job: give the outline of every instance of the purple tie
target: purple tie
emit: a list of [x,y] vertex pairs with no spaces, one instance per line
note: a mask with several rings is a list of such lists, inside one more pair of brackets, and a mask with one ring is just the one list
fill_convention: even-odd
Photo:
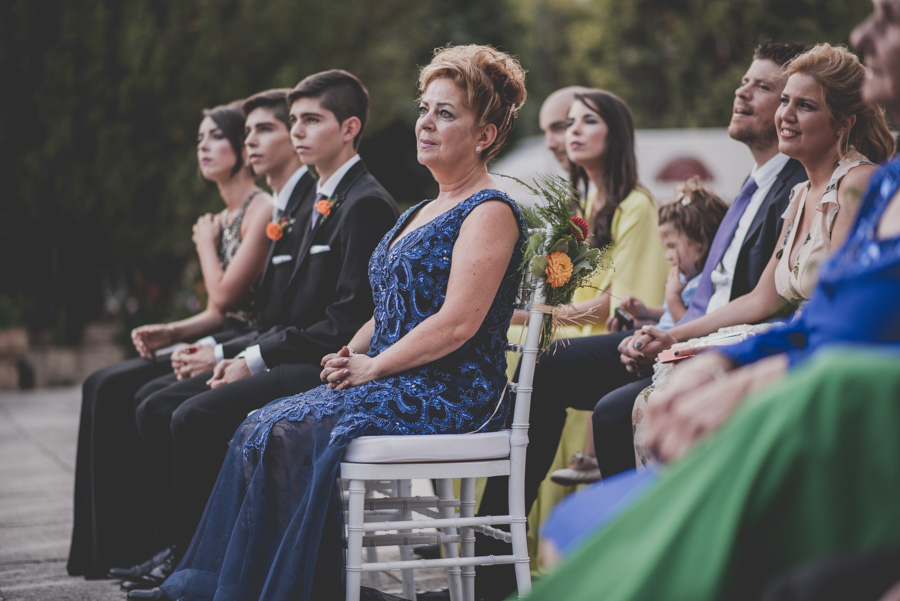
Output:
[[750,176],[728,210],[718,228],[707,258],[697,289],[686,312],[678,324],[686,323],[706,314],[707,308],[713,292],[711,276],[722,259],[726,250],[731,242],[740,220],[758,186],[754,179]]

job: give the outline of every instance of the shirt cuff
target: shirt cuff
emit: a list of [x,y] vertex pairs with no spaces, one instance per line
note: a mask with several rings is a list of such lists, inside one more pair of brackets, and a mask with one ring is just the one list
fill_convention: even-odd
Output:
[[206,336],[194,342],[195,345],[204,345],[212,347],[216,347],[217,343],[214,337],[210,336]]
[[214,345],[214,354],[217,362],[220,362],[224,360],[224,348],[222,342]]
[[262,357],[259,345],[258,344],[246,348],[237,356],[244,358],[250,371],[254,375],[267,371],[269,370]]

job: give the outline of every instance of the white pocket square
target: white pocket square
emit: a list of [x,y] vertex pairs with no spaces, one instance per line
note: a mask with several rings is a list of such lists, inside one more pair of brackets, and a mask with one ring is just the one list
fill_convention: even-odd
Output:
[[278,265],[292,260],[291,255],[276,255],[272,257],[271,261],[273,265]]
[[331,249],[329,245],[312,245],[310,248],[310,254],[317,254],[330,251]]

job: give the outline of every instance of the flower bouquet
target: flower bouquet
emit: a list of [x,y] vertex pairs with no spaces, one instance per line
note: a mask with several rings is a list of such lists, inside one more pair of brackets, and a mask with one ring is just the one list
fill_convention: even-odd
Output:
[[588,226],[584,219],[573,215],[572,207],[579,201],[577,192],[567,180],[556,175],[543,175],[534,180],[534,187],[513,177],[540,201],[533,207],[522,207],[526,222],[532,232],[526,242],[522,267],[523,277],[519,298],[530,298],[535,286],[543,286],[544,304],[534,306],[545,313],[541,342],[541,351],[546,351],[559,330],[566,325],[577,323],[589,314],[576,311],[571,305],[576,289],[588,285],[597,272],[611,268],[609,248],[590,248]]

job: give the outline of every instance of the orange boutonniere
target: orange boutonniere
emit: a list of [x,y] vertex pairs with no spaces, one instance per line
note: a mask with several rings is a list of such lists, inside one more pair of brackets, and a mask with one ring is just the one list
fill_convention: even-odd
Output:
[[337,207],[341,200],[336,194],[330,198],[324,198],[318,201],[315,206],[315,210],[320,216],[318,221],[322,222],[329,217],[333,210]]
[[290,218],[286,216],[281,216],[277,222],[271,222],[267,224],[266,230],[266,234],[269,239],[273,241],[279,241],[284,235],[290,231],[295,221],[295,218]]

